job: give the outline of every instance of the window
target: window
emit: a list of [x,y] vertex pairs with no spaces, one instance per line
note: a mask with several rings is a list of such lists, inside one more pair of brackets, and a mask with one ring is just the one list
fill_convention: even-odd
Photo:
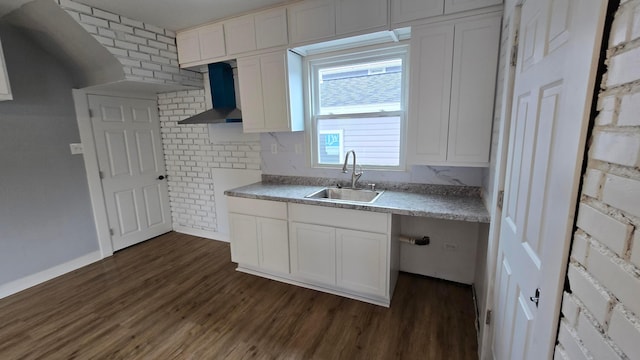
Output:
[[310,131],[314,167],[334,167],[343,163],[345,153],[350,150],[355,150],[359,164],[369,168],[393,169],[401,168],[404,161],[403,145],[405,122],[406,46],[396,46],[380,49],[336,55],[317,55],[307,59],[309,79]]

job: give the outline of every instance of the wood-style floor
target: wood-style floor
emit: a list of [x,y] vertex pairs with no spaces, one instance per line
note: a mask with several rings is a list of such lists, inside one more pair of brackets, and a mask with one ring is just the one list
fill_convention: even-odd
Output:
[[0,300],[0,359],[350,359],[477,359],[477,349],[471,289],[466,286],[408,274],[400,274],[391,307],[386,308],[277,282],[234,271],[228,244],[176,233],[169,233],[117,253],[111,257],[12,296]]

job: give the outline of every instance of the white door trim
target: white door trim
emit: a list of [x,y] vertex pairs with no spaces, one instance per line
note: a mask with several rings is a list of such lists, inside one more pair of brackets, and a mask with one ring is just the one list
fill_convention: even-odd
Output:
[[[505,9],[505,14],[503,18],[503,31],[505,21],[509,20],[509,36],[506,44],[509,48],[505,51],[505,76],[503,80],[502,106],[500,111],[501,121],[498,138],[498,147],[496,153],[496,160],[494,182],[490,208],[491,220],[490,229],[488,237],[487,264],[485,269],[487,276],[487,281],[485,297],[485,308],[479,310],[486,315],[488,310],[492,310],[494,297],[494,290],[497,267],[497,260],[502,210],[498,206],[499,193],[505,189],[505,181],[511,119],[512,104],[515,79],[515,67],[511,62],[514,51],[515,36],[520,26],[520,13],[519,4],[510,9]],[[490,346],[493,339],[493,327],[485,322],[481,324],[482,329],[482,337],[479,341],[480,351],[480,359],[493,359]]]
[[83,145],[83,156],[94,218],[100,248],[100,252],[102,259],[113,255],[113,250],[102,184],[99,173],[99,168],[97,154],[91,121],[88,96],[91,95],[102,95],[118,97],[130,97],[148,100],[156,100],[155,95],[141,94],[131,94],[120,92],[108,92],[96,90],[74,89],[72,91],[75,106],[76,116],[81,142]]

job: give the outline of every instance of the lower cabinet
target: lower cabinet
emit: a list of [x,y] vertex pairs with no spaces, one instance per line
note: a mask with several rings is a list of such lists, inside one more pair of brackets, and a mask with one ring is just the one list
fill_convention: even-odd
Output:
[[385,306],[389,305],[397,278],[399,261],[399,247],[396,227],[392,221],[392,215],[366,211],[251,199],[228,197],[231,240],[232,261],[238,262],[238,270],[293,284],[357,299]]
[[248,266],[278,273],[289,274],[289,254],[288,233],[286,215],[286,203],[270,201],[228,197],[231,244],[231,260],[242,266]]

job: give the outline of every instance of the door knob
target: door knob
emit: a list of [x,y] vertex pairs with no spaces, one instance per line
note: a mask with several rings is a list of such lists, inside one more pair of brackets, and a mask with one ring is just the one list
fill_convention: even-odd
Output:
[[165,177],[164,175],[160,175],[158,178],[158,180],[162,180],[166,178]]
[[539,288],[535,290],[535,295],[529,298],[536,306],[537,307],[538,307],[540,296],[540,290]]

